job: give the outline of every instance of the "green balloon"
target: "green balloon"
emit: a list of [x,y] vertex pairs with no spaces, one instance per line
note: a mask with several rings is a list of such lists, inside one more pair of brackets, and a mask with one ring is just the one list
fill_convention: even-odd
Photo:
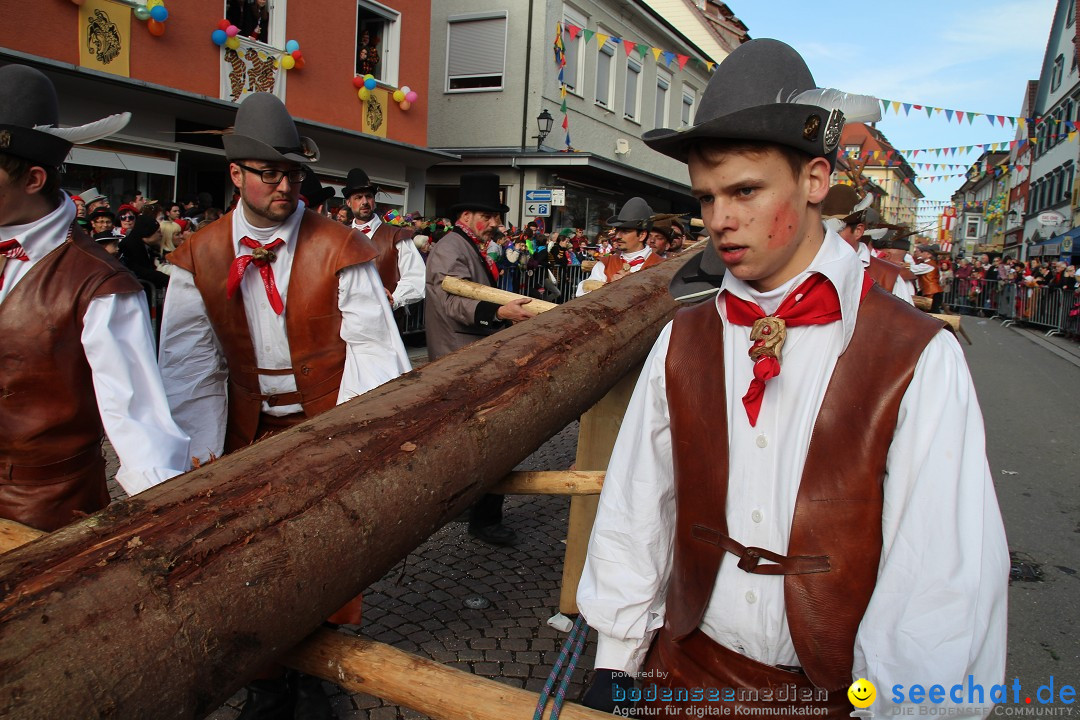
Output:
[[141,21],[145,21],[150,19],[151,15],[150,9],[145,6],[141,6],[133,10],[134,14],[137,19]]

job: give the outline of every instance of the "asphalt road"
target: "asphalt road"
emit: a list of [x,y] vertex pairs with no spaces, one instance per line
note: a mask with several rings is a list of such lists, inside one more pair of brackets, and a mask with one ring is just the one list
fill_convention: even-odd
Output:
[[1048,683],[1052,675],[1059,689],[1062,683],[1080,686],[1080,638],[1076,631],[1080,610],[1080,362],[1032,341],[1030,333],[1002,327],[1001,321],[967,317],[962,321],[974,344],[965,348],[986,423],[988,456],[1004,520],[1010,549],[1015,558],[1041,567],[1041,581],[1012,581],[1009,590],[1009,641],[1006,682],[1017,676],[1026,690]]

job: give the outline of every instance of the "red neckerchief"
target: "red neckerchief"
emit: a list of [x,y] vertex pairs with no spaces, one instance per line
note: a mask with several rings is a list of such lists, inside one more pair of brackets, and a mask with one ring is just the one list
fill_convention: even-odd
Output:
[[285,244],[284,239],[278,238],[264,245],[249,237],[245,236],[240,240],[241,244],[253,250],[253,254],[236,257],[231,267],[227,280],[227,298],[231,298],[239,288],[245,272],[249,265],[253,263],[259,269],[267,295],[269,301],[276,314],[281,315],[284,309],[283,302],[277,287],[271,263],[276,259],[275,249]]
[[[825,276],[815,273],[787,296],[773,315],[769,316],[755,303],[744,300],[729,292],[725,292],[727,318],[733,325],[752,326],[751,337],[754,341],[748,353],[754,361],[754,376],[746,393],[742,399],[751,427],[756,426],[767,381],[780,374],[780,352],[785,336],[785,326],[823,325],[841,320],[840,300],[835,289]],[[873,282],[864,271],[861,298],[865,296]]]
[[499,271],[495,261],[488,256],[486,251],[487,245],[472,230],[462,223],[459,222],[455,224],[455,228],[459,230],[469,239],[473,242],[487,266],[489,272],[494,280],[497,280],[499,276]]
[[[23,261],[30,261],[21,243],[16,239],[0,242],[0,255],[7,259]],[[4,279],[3,270],[0,268],[0,288],[2,288]]]

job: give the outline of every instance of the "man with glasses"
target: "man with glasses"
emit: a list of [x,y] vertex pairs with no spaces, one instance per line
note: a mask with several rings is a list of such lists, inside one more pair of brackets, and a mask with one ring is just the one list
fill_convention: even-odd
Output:
[[[318,161],[318,149],[310,139],[300,137],[283,103],[273,95],[255,92],[240,104],[232,134],[223,137],[230,177],[241,198],[235,211],[224,220],[207,225],[169,255],[174,268],[163,312],[160,363],[167,394],[177,423],[192,434],[192,454],[203,460],[236,450],[301,422],[411,370],[374,262],[376,250],[365,236],[307,209],[299,198],[305,163]],[[242,718],[291,717],[299,692],[280,669],[252,683]],[[314,684],[300,683],[301,700],[317,704],[305,717],[331,717],[329,703]],[[334,624],[358,624],[361,616],[358,597],[329,619]]]

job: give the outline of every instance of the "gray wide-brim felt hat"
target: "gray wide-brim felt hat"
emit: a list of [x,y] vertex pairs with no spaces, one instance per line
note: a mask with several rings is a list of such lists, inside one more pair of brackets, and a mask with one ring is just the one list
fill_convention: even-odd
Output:
[[463,212],[470,211],[478,211],[494,213],[504,215],[509,212],[509,208],[500,202],[500,182],[499,177],[496,173],[486,172],[469,172],[462,175],[460,179],[459,194],[459,202],[449,208],[448,213],[452,218]]
[[130,113],[119,113],[85,125],[65,128],[59,128],[59,106],[56,91],[51,80],[42,71],[23,65],[11,64],[0,68],[0,152],[45,166],[57,167],[64,163],[68,153],[74,144],[84,144],[110,136],[125,127],[130,119]]
[[312,139],[299,135],[294,122],[282,101],[271,93],[259,92],[247,96],[241,103],[237,113],[232,133],[224,135],[222,139],[228,161],[255,160],[271,162],[315,163],[319,158],[319,149]]
[[706,243],[704,250],[688,261],[676,272],[669,283],[669,292],[676,301],[686,303],[695,303],[711,297],[720,289],[727,268],[719,256],[711,240]]
[[642,139],[653,149],[685,162],[693,143],[711,139],[767,142],[789,146],[815,157],[825,157],[833,166],[846,114],[857,120],[880,119],[880,106],[874,97],[849,95],[835,90],[818,88],[808,67],[799,53],[785,43],[772,39],[753,39],[735,49],[717,68],[702,95],[693,125],[679,129],[654,129],[643,134]]
[[654,213],[652,209],[642,197],[631,197],[620,209],[618,214],[607,219],[605,224],[615,229],[633,229],[641,231],[647,231],[650,225],[650,221]]

